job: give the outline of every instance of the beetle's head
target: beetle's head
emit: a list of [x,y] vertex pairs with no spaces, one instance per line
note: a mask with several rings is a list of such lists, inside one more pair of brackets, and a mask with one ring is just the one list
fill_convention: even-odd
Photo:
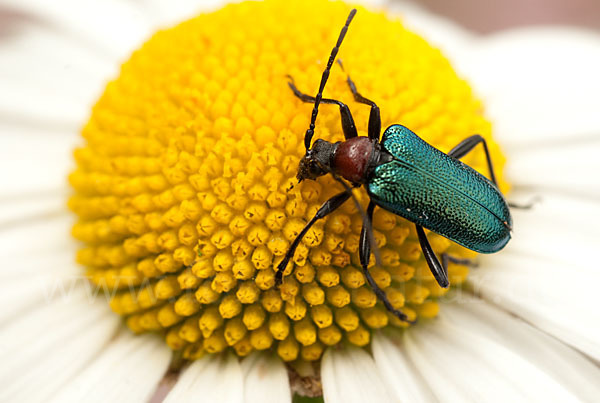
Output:
[[297,176],[299,182],[305,179],[309,179],[313,180],[330,172],[332,172],[331,162],[339,143],[333,143],[320,139],[315,141],[312,148],[308,149],[300,161]]

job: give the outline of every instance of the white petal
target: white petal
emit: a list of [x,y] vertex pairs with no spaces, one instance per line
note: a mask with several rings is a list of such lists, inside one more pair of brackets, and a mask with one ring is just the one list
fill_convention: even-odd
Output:
[[516,145],[527,148],[531,145],[542,145],[554,139],[569,139],[597,137],[600,132],[600,115],[597,110],[600,81],[597,76],[600,69],[600,35],[591,31],[563,28],[529,28],[509,31],[483,39],[461,63],[461,69],[466,72],[476,91],[482,95],[499,138],[507,145]]
[[268,403],[286,403],[291,402],[291,393],[287,371],[284,364],[279,358],[275,357],[268,353],[259,353],[257,352],[244,359],[241,364],[243,375],[244,373],[244,402],[251,403],[255,402]]
[[230,354],[225,355],[209,355],[192,363],[182,374],[173,388],[166,397],[165,403],[178,402],[187,402],[198,401],[232,403],[243,401],[243,374],[237,357]]
[[57,100],[64,101],[85,101],[90,89],[99,89],[102,83],[89,81],[105,78],[107,73],[115,74],[118,70],[118,60],[103,57],[98,52],[82,43],[75,37],[66,37],[52,28],[52,26],[34,18],[27,14],[12,17],[8,17],[4,20],[10,28],[12,34],[3,36],[0,42],[0,55],[3,61],[0,65],[0,79],[10,82],[17,82],[21,85],[27,85],[31,88],[36,88],[45,93],[52,93]]
[[[506,250],[570,265],[574,264],[578,267],[588,267],[592,273],[600,274],[597,270],[589,265],[592,253],[600,242],[600,233],[596,230],[600,225],[600,216],[598,212],[598,203],[593,201],[545,191],[541,192],[529,191],[531,192],[519,192],[515,195],[518,200],[524,201],[535,196],[541,200],[534,204],[533,208],[526,210],[513,209],[514,230],[513,237]],[[509,198],[514,198],[512,193]]]
[[[450,377],[456,369],[447,370],[454,364],[453,359],[441,354],[437,354],[433,348],[420,342],[420,337],[417,338],[411,337],[412,330],[403,334],[403,340],[398,344],[403,352],[405,352],[407,359],[428,383],[430,390],[435,396],[436,400],[451,402],[467,402],[472,400],[469,396],[469,392],[459,388],[456,380]],[[423,326],[422,323],[414,328],[416,329]]]
[[359,403],[366,402],[390,402],[390,397],[371,356],[362,349],[353,347],[338,349],[327,349],[323,356],[321,366],[321,374],[324,400],[329,403],[335,403],[339,402],[350,403],[355,402]]
[[[171,25],[190,18],[200,13],[211,12],[218,9],[231,2],[224,0],[205,0],[201,2],[194,0],[177,0],[166,2],[159,0],[142,0],[140,6],[140,10],[149,17],[153,24],[162,27]],[[354,2],[360,4],[375,10],[384,6],[388,3],[386,0],[358,0]]]
[[600,125],[597,134],[593,137],[586,138],[564,139],[564,141],[551,141],[534,146],[520,147],[507,147],[506,151],[509,158],[506,173],[509,181],[514,184],[517,189],[527,189],[533,192],[547,190],[585,197],[600,199],[600,181],[595,180],[596,173],[600,171],[600,161],[597,157],[600,153]]
[[575,266],[517,254],[503,253],[498,256],[481,260],[481,268],[472,271],[468,281],[478,295],[526,320],[535,326],[548,332],[596,359],[600,359],[600,315],[596,307],[597,279],[599,275],[593,273],[591,269],[585,267],[579,268]]
[[209,12],[218,9],[228,2],[224,0],[205,0],[201,2],[193,0],[177,0],[166,2],[159,0],[143,0],[140,5],[140,9],[151,22],[154,26],[164,27],[169,26],[190,18],[202,12]]
[[584,401],[594,401],[600,394],[600,369],[589,360],[577,352],[557,340],[521,321],[514,319],[503,311],[472,297],[463,295],[457,302],[443,306],[443,318],[448,320],[458,327],[463,327],[470,331],[485,336],[505,346],[546,373],[580,399]]
[[[211,12],[218,9],[231,2],[224,0],[206,0],[199,2],[196,0],[175,0],[167,2],[159,0],[144,0],[139,2],[139,7],[141,12],[147,15],[154,25],[161,27],[169,26],[192,17],[200,13]],[[362,4],[372,9],[376,9],[385,6],[387,2],[386,0],[359,0],[354,3]]]
[[[0,116],[14,123],[28,127],[35,126],[42,127],[47,125],[47,132],[57,127],[61,132],[76,131],[78,123],[82,122],[91,107],[91,102],[83,104],[77,103],[76,99],[59,97],[54,93],[41,91],[22,82],[0,80],[3,90],[0,96]],[[2,130],[2,136],[17,137],[14,131]]]
[[374,359],[379,373],[383,381],[389,389],[391,394],[400,402],[435,402],[436,400],[426,381],[422,376],[406,354],[403,338],[396,335],[389,337],[378,332],[374,337],[372,347]]
[[[36,259],[36,255],[41,256],[66,250],[74,251],[74,243],[69,234],[73,219],[66,211],[62,213],[39,220],[26,221],[3,229],[0,233],[0,255],[4,259],[0,267],[0,276],[12,274],[19,274],[26,267],[39,273],[43,273],[48,268]],[[24,263],[19,264],[22,258]]]
[[25,315],[20,316],[13,321],[3,324],[0,333],[2,343],[0,375],[0,401],[45,401],[71,379],[100,352],[114,334],[121,321],[108,307],[106,301],[94,298],[81,286],[77,286],[66,295],[52,300]]
[[127,329],[122,329],[117,338],[110,342],[97,359],[90,364],[87,368],[68,383],[52,401],[59,402],[72,401],[100,402],[113,401],[147,401],[150,397],[167,369],[170,361],[171,353],[161,338],[157,335],[134,335]]
[[27,221],[42,220],[65,211],[66,202],[67,196],[66,192],[56,191],[45,192],[22,193],[19,195],[12,195],[12,197],[4,197],[0,196],[0,230],[27,222]]
[[143,40],[151,34],[152,28],[139,9],[129,2],[114,0],[107,0],[100,2],[81,2],[74,0],[58,0],[53,2],[51,7],[41,0],[8,0],[4,2],[11,8],[43,21],[74,40],[81,41],[99,53],[115,61],[121,60],[128,55],[131,50],[141,44]]
[[432,45],[440,48],[458,70],[462,73],[460,61],[464,59],[471,52],[473,45],[477,38],[474,33],[459,25],[447,18],[432,13],[426,10],[415,2],[403,1],[397,1],[389,2],[388,8],[391,14],[400,16],[407,28],[422,36]]
[[382,8],[387,5],[388,1],[386,0],[359,0],[354,3],[359,4],[360,4],[366,7],[370,10],[377,10]]
[[595,229],[600,223],[596,204],[546,192],[541,194],[542,201],[529,210],[514,210],[514,237],[505,249],[498,254],[480,257],[480,267],[472,271],[468,281],[475,292],[496,305],[508,310],[595,358],[600,358],[600,314],[596,307],[595,297],[600,279],[600,272],[594,264],[600,237]]
[[[81,33],[66,36],[57,29],[61,24],[54,25],[31,10],[13,11],[15,16],[7,18],[11,31],[11,35],[4,35],[0,41],[0,57],[3,61],[0,65],[0,86],[3,90],[0,94],[0,114],[5,122],[32,128],[37,128],[39,132],[48,135],[60,132],[68,134],[76,132],[89,114],[91,105],[100,94],[107,80],[118,72],[118,60],[114,57],[103,57],[98,51],[81,40]],[[8,127],[1,127],[2,135],[14,138],[21,134]],[[41,5],[37,10],[61,10],[54,7],[48,7]],[[107,30],[111,30],[111,24],[105,24]]]
[[[72,154],[74,146],[77,141],[77,135],[75,131],[68,135],[60,135],[46,132],[42,129],[29,129],[21,128],[11,125],[0,124],[0,130],[8,134],[0,136],[0,170],[5,173],[0,178],[0,185],[4,191],[0,197],[0,203],[12,203],[13,207],[7,205],[8,210],[16,211],[22,202],[33,204],[37,203],[26,199],[35,199],[37,195],[47,195],[51,197],[50,203],[56,206],[56,195],[63,196],[65,201],[62,206],[66,206],[67,184],[67,176],[74,165]],[[33,209],[40,211],[39,206]]]
[[[497,326],[503,326],[508,330],[505,338],[518,337],[510,335],[510,330],[523,325],[506,314],[465,316],[455,322],[445,317],[443,310],[439,319],[416,327],[407,333],[407,353],[415,365],[431,384],[433,391],[440,401],[452,401],[457,398],[463,401],[489,401],[493,402],[520,401],[579,401],[577,388],[582,382],[570,382],[568,377],[560,378],[556,370],[553,374],[548,373],[547,366],[540,365],[540,360],[535,354],[529,355],[513,350],[514,345],[519,344],[519,340],[508,342],[480,330],[486,323],[497,320]],[[598,369],[572,351],[567,353],[555,355],[557,368],[564,364],[574,364],[579,370],[592,371],[585,375],[589,378],[598,377]],[[552,348],[556,342],[544,344],[547,338],[540,337],[535,341],[545,348]],[[462,302],[474,304],[472,300],[465,298]],[[450,398],[447,393],[459,393]]]
[[[46,303],[71,291],[76,284],[88,285],[83,269],[75,263],[76,245],[68,233],[73,219],[66,211],[55,216],[41,216],[15,222],[0,228],[0,303],[11,308],[0,311],[0,322],[22,314],[29,309]],[[95,292],[91,285],[90,293]]]
[[[38,255],[34,254],[27,258],[15,259],[16,264],[6,263],[13,269],[23,268],[23,272],[1,273],[0,278],[1,283],[0,290],[0,305],[11,308],[0,310],[0,322],[6,321],[53,299],[65,295],[78,283],[87,283],[82,268],[74,263],[74,251],[66,249],[59,252]],[[89,285],[91,294],[95,287]]]

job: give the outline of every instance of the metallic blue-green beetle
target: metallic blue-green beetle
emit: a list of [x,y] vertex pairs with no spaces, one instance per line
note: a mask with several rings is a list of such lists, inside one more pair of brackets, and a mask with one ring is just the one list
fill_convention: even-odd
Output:
[[[367,137],[359,136],[348,106],[337,100],[321,97],[340,46],[356,11],[352,10],[331,53],[316,97],[299,92],[290,76],[289,85],[295,96],[305,102],[314,103],[310,126],[305,135],[306,153],[299,163],[298,180],[313,179],[329,173],[344,186],[345,190],[326,201],[295,239],[278,267],[275,283],[281,284],[284,270],[304,235],[315,222],[331,213],[352,197],[352,188],[364,185],[371,200],[363,216],[364,220],[359,243],[359,258],[367,281],[386,308],[402,320],[408,321],[407,315],[392,306],[383,290],[378,287],[368,269],[373,239],[371,224],[375,205],[388,210],[414,223],[425,258],[438,284],[444,288],[449,286],[447,267],[449,261],[466,263],[443,253],[441,264],[433,251],[423,229],[427,228],[469,249],[483,253],[494,253],[503,248],[510,239],[512,222],[508,205],[498,188],[486,142],[480,135],[472,135],[446,154],[427,143],[406,127],[399,125],[388,126],[380,141],[381,123],[379,108],[374,102],[362,96],[348,75],[347,82],[356,101],[371,106]],[[345,141],[333,143],[320,139],[311,144],[320,102],[339,106]],[[491,181],[459,160],[479,143],[484,145]]]

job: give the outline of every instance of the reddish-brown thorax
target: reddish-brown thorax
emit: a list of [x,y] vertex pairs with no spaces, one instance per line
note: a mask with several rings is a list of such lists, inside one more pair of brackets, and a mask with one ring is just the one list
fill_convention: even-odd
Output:
[[366,172],[374,147],[373,141],[367,137],[359,136],[348,140],[339,144],[335,153],[333,164],[333,168],[335,172],[343,177],[347,180],[354,183],[363,183],[366,179]]

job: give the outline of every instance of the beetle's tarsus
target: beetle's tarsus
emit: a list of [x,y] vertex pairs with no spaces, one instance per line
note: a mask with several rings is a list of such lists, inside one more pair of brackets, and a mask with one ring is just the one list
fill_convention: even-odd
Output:
[[535,205],[541,202],[541,198],[538,196],[534,196],[534,197],[524,204],[511,202],[508,202],[509,207],[517,209],[521,209],[526,210],[532,209]]
[[283,276],[282,272],[277,271],[275,277],[275,287],[278,288],[282,284],[283,280]]
[[473,259],[463,258],[458,258],[444,253],[441,254],[442,260],[442,264],[447,272],[448,264],[451,263],[468,266],[471,267],[478,267],[478,263],[477,261]]

